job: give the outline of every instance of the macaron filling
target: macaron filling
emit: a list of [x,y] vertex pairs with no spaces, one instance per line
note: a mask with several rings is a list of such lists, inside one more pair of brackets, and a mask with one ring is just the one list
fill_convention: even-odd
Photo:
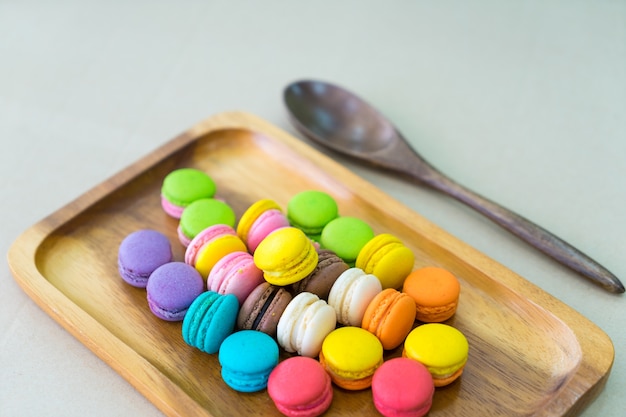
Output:
[[262,306],[256,314],[250,328],[254,330],[258,329],[265,315],[272,305],[280,289],[275,287],[270,286],[267,292],[269,293],[267,297],[264,301]]
[[188,307],[176,308],[165,308],[161,307],[154,301],[150,295],[148,295],[147,299],[150,310],[157,316],[166,320],[173,321],[181,319],[185,315],[188,310]]
[[349,390],[361,390],[370,387],[372,382],[373,376],[377,368],[381,366],[383,362],[382,359],[371,368],[358,372],[354,372],[344,371],[338,368],[334,368],[332,364],[329,364],[322,351],[320,352],[319,357],[320,362],[329,374],[333,383],[342,388]]

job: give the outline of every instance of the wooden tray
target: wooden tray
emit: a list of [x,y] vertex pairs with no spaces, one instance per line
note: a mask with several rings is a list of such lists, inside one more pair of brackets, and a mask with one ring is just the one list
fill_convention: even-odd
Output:
[[[437,390],[430,416],[480,416],[575,415],[596,396],[607,381],[615,353],[610,339],[593,323],[532,284],[442,230],[380,190],[298,140],[255,116],[237,112],[216,115],[197,125],[28,229],[11,247],[7,258],[17,282],[45,311],[131,383],[168,416],[279,415],[266,392],[240,395],[222,383],[217,356],[205,354],[183,343],[180,323],[163,322],[150,314],[143,290],[130,287],[118,277],[116,261],[118,245],[127,234],[142,228],[154,228],[167,234],[173,243],[176,260],[183,260],[183,249],[176,239],[176,221],[163,213],[158,196],[164,176],[176,168],[193,167],[207,171],[216,181],[219,195],[232,205],[238,217],[256,199],[273,198],[284,207],[293,194],[306,189],[322,189],[336,197],[341,214],[359,217],[370,223],[376,232],[393,232],[416,253],[416,266],[437,265],[451,270],[461,280],[462,292],[458,313],[448,322],[463,331],[470,343],[470,357],[462,378],[450,386]],[[328,415],[377,415],[371,399],[371,391],[349,392],[337,389]],[[400,348],[385,355],[398,356]]]

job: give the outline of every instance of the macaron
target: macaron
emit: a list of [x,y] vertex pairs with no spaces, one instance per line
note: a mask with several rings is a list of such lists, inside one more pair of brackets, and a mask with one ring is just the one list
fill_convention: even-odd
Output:
[[356,260],[355,266],[362,269],[367,273],[372,274],[379,278],[383,288],[393,288],[400,289],[405,279],[413,269],[415,258],[413,252],[396,237],[388,233],[384,233],[376,236],[366,243],[361,250]]
[[217,224],[208,227],[197,234],[187,247],[185,253],[185,263],[194,266],[201,274],[205,278],[207,279],[212,269],[218,261],[228,254],[234,252],[244,252],[247,250],[245,245],[242,240],[238,237],[234,229],[230,226],[223,224]]
[[336,316],[332,307],[312,293],[303,292],[293,298],[279,319],[277,330],[277,339],[280,346],[287,352],[295,352],[301,356],[314,357],[318,355],[325,337],[336,328]]
[[317,417],[327,411],[333,401],[333,391],[330,377],[321,364],[314,359],[302,356],[293,356],[282,361],[274,369],[269,377],[267,390],[277,409],[284,415],[288,417]]
[[181,321],[184,317],[193,301],[204,291],[204,281],[199,272],[192,267],[182,262],[171,262],[158,267],[151,275],[146,286],[148,304],[150,309],[155,316],[167,321]]
[[348,326],[335,329],[324,339],[319,356],[319,360],[329,374],[333,383],[342,388],[349,390],[362,390],[370,387],[374,373],[383,362],[383,348],[381,342],[371,333],[359,327]]
[[342,216],[330,221],[324,228],[321,233],[320,242],[321,247],[332,251],[346,262],[350,266],[354,266],[358,255],[363,246],[372,239],[375,235],[373,230],[369,224],[359,218],[347,216]]
[[469,347],[468,342],[462,332],[451,326],[441,323],[427,323],[414,328],[408,335],[404,343],[403,356],[416,360],[426,366],[433,378],[435,387],[447,386],[461,376],[468,358]]
[[313,271],[317,265],[318,255],[310,239],[299,229],[292,227],[283,227],[272,232],[259,244],[254,253],[254,263],[263,271],[265,280],[274,285],[285,286],[301,280]]
[[118,270],[120,275],[125,282],[135,287],[142,288],[146,287],[150,274],[160,266],[173,260],[172,248],[169,240],[165,235],[155,230],[143,229],[134,232],[125,237],[120,244],[118,251]]
[[387,288],[375,296],[369,304],[364,314],[362,322],[362,328],[369,331],[377,337],[381,342],[385,350],[394,349],[400,345],[412,329],[415,321],[416,308],[413,299],[408,295],[392,288]]
[[460,284],[458,280],[452,273],[445,269],[437,267],[425,267],[413,271],[408,275],[404,282],[402,291],[412,297],[416,305],[416,316],[417,320],[427,323],[442,322],[448,319],[454,315],[457,309],[460,293]]
[[287,207],[287,217],[291,225],[301,230],[313,240],[318,241],[324,227],[332,220],[338,216],[338,206],[334,198],[325,192],[317,190],[307,190],[295,194],[289,201]]
[[426,415],[431,408],[435,389],[432,378],[425,366],[415,360],[399,357],[385,361],[375,372],[372,383],[372,396],[375,407],[384,417],[421,417]]
[[292,295],[288,291],[282,287],[275,286],[266,282],[264,282],[259,285],[250,293],[241,306],[238,314],[237,325],[238,329],[257,330],[263,332],[273,337],[276,337],[278,323],[281,316],[289,303],[292,299]]
[[303,292],[309,292],[314,294],[324,300],[328,300],[328,296],[331,288],[340,275],[350,267],[332,251],[322,249],[318,251],[318,261],[316,267],[311,273],[301,280],[291,285],[290,290],[294,295]]
[[257,201],[248,207],[248,208],[242,215],[237,225],[237,234],[246,244],[250,253],[254,253],[259,243],[271,232],[279,228],[290,226],[289,222],[285,214],[277,203],[270,199],[263,199]]
[[257,392],[267,387],[269,377],[272,371],[279,363],[279,349],[276,341],[265,333],[251,330],[243,330],[231,334],[222,343],[219,350],[218,359],[221,366],[221,377],[227,385],[238,392]]
[[337,322],[341,324],[360,327],[362,323],[363,317],[368,306],[375,296],[382,291],[381,284],[377,277],[371,274],[367,274],[361,269],[354,267],[346,270],[339,276],[333,285],[329,293],[328,304],[336,311]]
[[195,201],[189,204],[184,210],[181,215],[177,231],[179,239],[182,245],[186,247],[195,236],[203,230],[213,225],[220,224],[227,225],[234,229],[236,219],[234,211],[227,203],[221,200],[210,198],[203,198]]
[[234,330],[238,312],[239,305],[236,297],[231,294],[222,295],[212,291],[205,291],[196,298],[190,306],[183,320],[182,327],[182,335],[185,343],[202,351],[210,354],[217,353],[222,343]]
[[211,198],[215,195],[216,189],[215,183],[209,175],[202,171],[191,168],[181,168],[171,172],[164,178],[161,190],[161,204],[164,211],[169,215],[178,219],[186,207],[194,201],[204,198]]
[[240,251],[236,251],[227,254],[217,261],[208,274],[207,283],[207,289],[223,294],[234,294],[241,305],[254,288],[264,282],[263,273],[254,263],[252,255],[247,252]]

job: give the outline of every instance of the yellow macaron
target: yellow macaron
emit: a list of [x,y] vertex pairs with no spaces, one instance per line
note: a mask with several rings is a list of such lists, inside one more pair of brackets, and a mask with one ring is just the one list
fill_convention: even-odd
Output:
[[376,236],[365,244],[359,253],[356,260],[355,266],[361,269],[367,273],[375,275],[381,282],[383,289],[390,288],[398,289],[402,287],[404,280],[413,269],[415,258],[413,252],[396,237],[388,233],[384,233]]
[[312,242],[301,230],[294,227],[283,227],[272,232],[263,239],[254,252],[254,263],[263,271],[265,280],[271,284],[281,286],[290,285],[303,279],[315,269],[318,259],[318,255]]
[[416,360],[425,365],[431,374],[436,387],[448,385],[457,379],[462,373],[468,358],[469,348],[468,341],[461,331],[452,326],[440,323],[428,323],[417,327],[408,334],[404,344],[403,356]]
[[358,390],[365,389],[371,386],[373,376],[376,370],[383,362],[383,347],[378,338],[368,331],[358,327],[346,326],[335,329],[329,333],[324,340],[319,356],[319,360],[331,377],[332,381],[341,388],[352,390]]

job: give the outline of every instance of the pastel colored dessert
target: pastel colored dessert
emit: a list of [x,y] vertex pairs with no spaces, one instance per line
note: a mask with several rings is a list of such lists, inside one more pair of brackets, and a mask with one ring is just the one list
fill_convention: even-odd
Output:
[[188,205],[181,215],[177,231],[179,239],[182,245],[187,247],[192,239],[200,232],[208,227],[218,224],[222,224],[234,228],[236,219],[234,211],[228,204],[221,200],[205,198],[195,201]]
[[242,215],[237,226],[237,234],[246,244],[250,253],[254,252],[261,241],[271,232],[279,228],[290,226],[289,221],[279,205],[275,201],[268,199],[262,199],[252,204]]
[[358,255],[355,266],[362,269],[367,273],[375,275],[381,282],[383,289],[388,288],[400,289],[405,279],[413,269],[415,258],[413,252],[396,237],[388,233],[384,233],[376,236],[365,244]]
[[146,287],[150,274],[158,267],[173,260],[173,255],[170,242],[167,237],[158,231],[148,229],[144,229],[133,232],[124,238],[121,243],[118,250],[118,270],[120,275],[125,282],[135,287],[142,288]]
[[416,305],[416,319],[427,323],[442,322],[448,319],[454,315],[457,309],[460,293],[460,284],[457,278],[450,272],[445,269],[437,267],[425,267],[413,271],[407,277],[403,285],[403,292],[412,297]]
[[318,355],[325,337],[336,328],[336,317],[333,308],[313,294],[304,292],[294,297],[280,317],[277,328],[277,339],[280,346],[287,352],[297,352],[300,356],[314,357]]
[[222,224],[218,224],[208,227],[197,234],[187,247],[185,253],[185,263],[194,266],[201,274],[205,278],[207,279],[212,269],[218,261],[228,254],[234,252],[244,252],[247,250],[245,245],[237,235],[234,229],[230,226]]
[[435,389],[432,377],[424,365],[411,359],[399,357],[385,361],[375,372],[372,383],[372,396],[375,407],[384,417],[421,417],[426,415],[432,406]]
[[205,291],[194,300],[190,306],[183,320],[182,327],[182,333],[183,339],[187,344],[207,353],[212,354],[218,352],[223,341],[234,331],[239,307],[237,299],[234,295],[230,294],[223,295],[210,291]]
[[403,356],[416,360],[425,365],[432,376],[436,387],[446,386],[461,376],[468,358],[469,344],[462,332],[451,326],[441,323],[427,323],[419,326],[412,330],[407,337],[404,344]]
[[265,333],[251,330],[242,330],[229,335],[222,343],[219,350],[218,359],[221,366],[221,376],[225,383],[234,390],[241,392],[257,392],[267,387],[269,377],[272,371],[279,363],[279,349],[276,341]]
[[287,217],[291,225],[301,230],[313,240],[318,241],[324,227],[332,220],[338,217],[338,206],[335,200],[326,192],[315,190],[307,190],[295,194],[289,201],[287,207]]
[[356,217],[342,216],[331,221],[326,225],[322,231],[320,241],[321,247],[332,250],[350,266],[354,266],[358,255],[364,245],[372,239],[375,235],[373,229],[364,221]]
[[242,304],[238,314],[237,325],[239,329],[257,330],[265,333],[273,337],[276,337],[278,323],[281,316],[289,303],[292,299],[292,296],[286,289],[264,282],[256,287],[249,295]]
[[381,342],[385,350],[394,349],[400,345],[412,329],[415,321],[416,308],[413,299],[408,295],[392,288],[387,288],[375,296],[368,306],[364,314],[361,327],[378,337]]
[[191,168],[181,168],[171,172],[164,178],[161,190],[161,204],[164,211],[169,215],[175,218],[180,218],[183,211],[188,205],[197,200],[205,198],[212,198],[215,194],[216,190],[216,186],[212,178],[202,171]]
[[263,273],[254,263],[252,255],[247,252],[240,251],[236,251],[225,255],[219,260],[215,264],[208,274],[207,283],[207,289],[223,294],[234,294],[241,305],[252,291],[259,285],[264,282]]
[[309,292],[314,294],[324,300],[328,300],[328,296],[331,288],[340,275],[350,267],[332,251],[323,249],[318,251],[318,262],[315,268],[311,273],[301,280],[291,285],[290,290],[294,295],[303,292]]
[[374,373],[383,362],[383,347],[379,340],[369,332],[359,327],[348,326],[335,329],[324,340],[319,356],[319,360],[329,374],[333,383],[342,388],[349,390],[362,390],[370,387]]
[[309,357],[295,356],[284,360],[274,369],[270,375],[267,388],[270,397],[279,411],[287,417],[317,417],[327,411],[333,400],[333,391],[330,377],[318,361]]
[[292,227],[283,227],[272,232],[259,244],[254,253],[254,262],[264,273],[265,280],[275,285],[286,286],[301,280],[313,271],[317,265],[318,255],[310,239],[299,229]]
[[328,304],[336,311],[337,322],[341,324],[360,327],[362,323],[363,317],[368,306],[375,296],[382,291],[381,284],[377,277],[371,274],[367,274],[361,269],[355,267],[346,270],[341,274],[335,282],[330,291],[328,299]]
[[158,267],[151,275],[146,286],[148,304],[150,309],[155,316],[167,321],[181,321],[184,317],[193,301],[204,291],[204,281],[199,272],[192,267],[182,262],[171,262]]

